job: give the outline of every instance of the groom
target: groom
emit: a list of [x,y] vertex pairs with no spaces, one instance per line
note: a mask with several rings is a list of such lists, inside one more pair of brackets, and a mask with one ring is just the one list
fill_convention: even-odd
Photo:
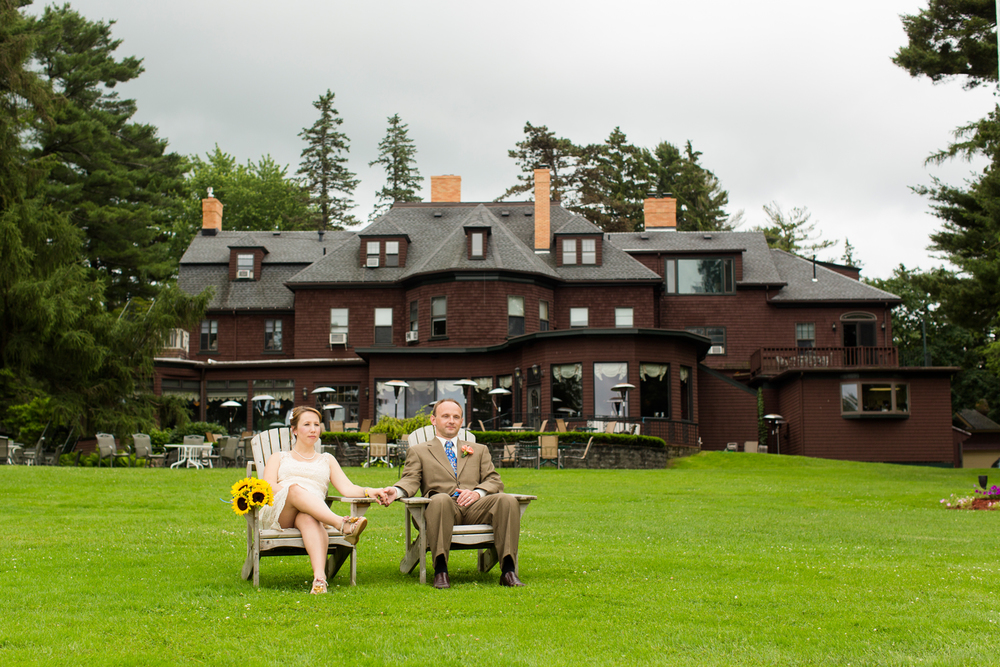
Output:
[[379,494],[380,503],[387,505],[398,498],[411,497],[419,490],[422,496],[431,498],[425,513],[427,535],[433,558],[435,574],[433,584],[435,588],[450,588],[447,564],[454,526],[458,524],[489,524],[493,526],[495,544],[501,565],[500,584],[504,586],[524,586],[516,575],[514,563],[517,553],[520,524],[520,507],[515,497],[502,492],[503,484],[493,465],[489,450],[484,445],[458,440],[457,435],[462,424],[463,414],[461,406],[451,398],[436,402],[430,418],[437,437],[409,448],[400,481],[393,487]]

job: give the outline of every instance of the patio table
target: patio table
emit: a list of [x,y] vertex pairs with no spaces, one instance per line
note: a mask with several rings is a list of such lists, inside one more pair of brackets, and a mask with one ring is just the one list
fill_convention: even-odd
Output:
[[[211,452],[212,444],[210,443],[200,445],[166,444],[164,448],[178,449],[178,460],[169,467],[172,469],[186,463],[186,467],[195,467],[200,469],[204,467],[201,461],[203,451],[207,449]],[[211,468],[211,461],[209,465]]]

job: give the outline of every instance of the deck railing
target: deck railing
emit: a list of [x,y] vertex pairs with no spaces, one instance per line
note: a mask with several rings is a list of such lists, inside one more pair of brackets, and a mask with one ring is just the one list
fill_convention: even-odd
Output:
[[846,347],[808,348],[791,347],[787,348],[761,348],[751,354],[750,367],[752,375],[774,375],[789,370],[821,368],[870,367],[898,367],[898,352],[896,347]]

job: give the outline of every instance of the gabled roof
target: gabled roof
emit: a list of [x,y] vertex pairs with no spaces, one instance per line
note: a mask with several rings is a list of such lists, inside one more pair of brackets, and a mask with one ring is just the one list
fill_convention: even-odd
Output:
[[293,263],[297,264],[310,263],[321,258],[325,247],[327,252],[351,238],[356,238],[356,233],[347,231],[329,231],[324,233],[321,241],[317,231],[283,231],[279,233],[267,232],[223,231],[211,236],[197,235],[193,240],[180,260],[180,264],[228,264],[230,260],[230,247],[249,247],[265,249],[264,265],[271,264]]
[[964,409],[956,412],[956,417],[965,425],[966,429],[972,432],[1000,432],[1000,425],[974,409]]

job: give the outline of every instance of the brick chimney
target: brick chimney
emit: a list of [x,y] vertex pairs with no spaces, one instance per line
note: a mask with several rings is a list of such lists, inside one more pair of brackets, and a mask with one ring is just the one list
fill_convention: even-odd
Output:
[[646,232],[653,231],[676,231],[676,199],[668,194],[662,197],[651,195],[644,200],[644,228]]
[[202,235],[209,236],[215,235],[222,230],[222,222],[223,204],[213,196],[213,189],[209,188],[207,198],[202,199],[203,220]]
[[550,231],[550,170],[544,166],[534,170],[534,246],[535,252],[549,252],[551,236]]
[[431,176],[431,202],[461,202],[461,176],[451,175],[442,175],[438,176]]

